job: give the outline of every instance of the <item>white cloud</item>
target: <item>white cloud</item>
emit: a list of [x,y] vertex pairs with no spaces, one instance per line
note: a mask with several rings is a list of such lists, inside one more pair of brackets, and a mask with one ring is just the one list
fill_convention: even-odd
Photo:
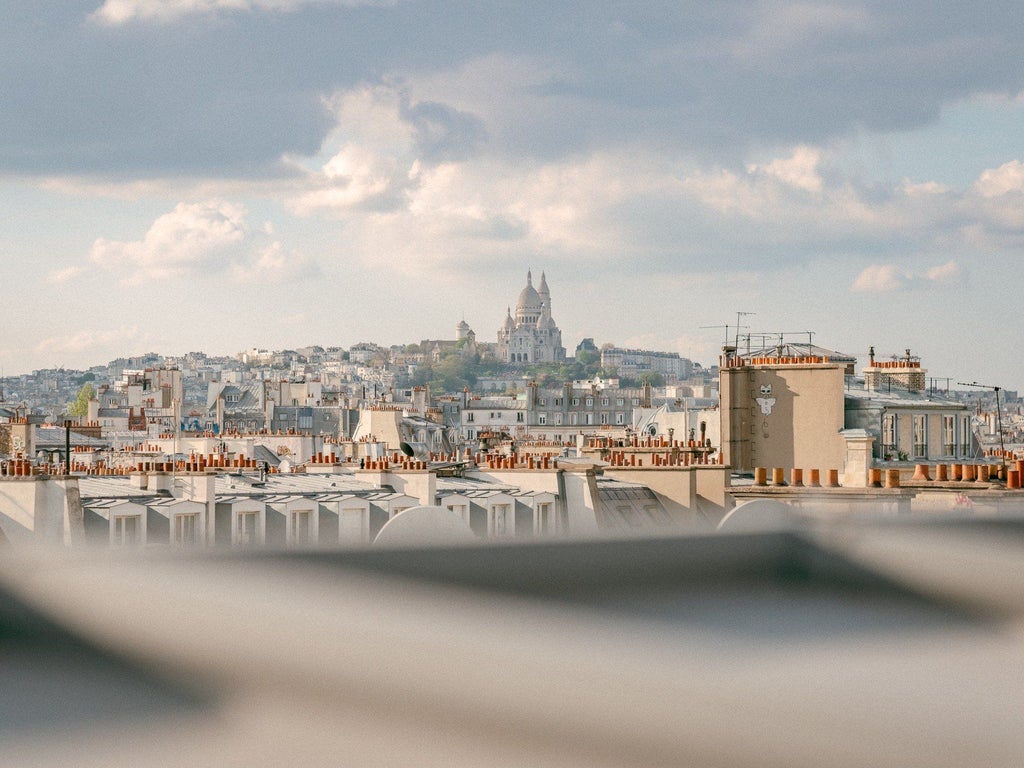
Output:
[[851,287],[852,292],[882,293],[898,291],[920,286],[953,284],[958,281],[961,274],[959,266],[954,259],[942,264],[927,269],[921,274],[917,274],[892,264],[882,265],[872,265],[864,269],[858,276]]
[[255,254],[254,258],[246,262],[233,264],[231,270],[235,280],[240,282],[264,284],[275,284],[315,277],[321,273],[315,261],[304,255],[286,252],[280,242],[273,242]]
[[82,275],[87,270],[80,266],[71,266],[51,271],[48,275],[49,281],[54,283],[61,284],[69,282]]
[[139,327],[123,325],[117,328],[99,329],[83,329],[72,333],[49,337],[38,342],[35,349],[38,354],[47,356],[62,355],[73,355],[81,359],[83,352],[119,347],[123,350],[139,339]]
[[333,4],[347,6],[370,5],[391,5],[387,0],[107,0],[89,18],[106,25],[118,25],[136,21],[150,21],[160,23],[168,23],[190,15],[207,15],[220,12],[240,12],[261,11],[292,12],[304,5],[321,4]]
[[1019,192],[1024,191],[1024,164],[1015,159],[1002,165],[995,169],[988,169],[981,173],[974,186],[975,191],[983,197],[990,198],[1004,195],[1013,192]]
[[244,220],[246,211],[243,207],[221,201],[209,201],[195,204],[179,203],[173,211],[157,218],[142,239],[137,241],[113,241],[102,238],[95,240],[89,257],[97,265],[120,274],[123,284],[134,284],[147,280],[156,280],[179,277],[203,267],[221,268],[229,261],[233,249],[248,236]]
[[806,146],[797,146],[790,157],[775,159],[764,165],[748,165],[748,172],[752,175],[763,174],[776,179],[792,187],[811,192],[818,192],[822,191],[823,181],[818,169],[822,154],[820,149]]
[[287,252],[279,241],[271,239],[275,227],[268,221],[255,228],[249,227],[245,219],[247,212],[242,206],[218,200],[196,203],[178,203],[172,211],[157,218],[140,241],[113,241],[101,238],[93,243],[90,260],[99,267],[116,273],[124,285],[165,281],[191,276],[212,280],[229,272],[237,280],[248,282],[280,282],[318,275],[317,263],[306,256]]
[[403,204],[405,192],[416,184],[419,166],[413,162],[404,166],[399,158],[382,154],[369,147],[353,144],[347,144],[323,166],[319,175],[310,179],[316,188],[301,195],[289,204],[298,215],[307,215],[319,211],[341,211],[357,208],[381,210],[392,209]]
[[960,276],[960,269],[958,264],[953,259],[944,264],[928,269],[925,274],[926,279],[932,282],[943,284],[955,282]]
[[905,195],[909,197],[923,197],[946,194],[950,191],[949,187],[943,184],[933,181],[917,183],[912,182],[908,179],[904,178],[900,188]]
[[889,265],[872,265],[864,269],[853,283],[852,288],[853,292],[864,292],[873,293],[898,291],[908,286],[910,275],[894,265]]

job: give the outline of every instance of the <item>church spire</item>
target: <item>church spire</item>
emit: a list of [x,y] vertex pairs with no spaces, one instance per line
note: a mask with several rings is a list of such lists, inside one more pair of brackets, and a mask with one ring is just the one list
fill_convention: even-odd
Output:
[[528,286],[532,286],[532,271],[528,270],[527,278],[527,282]]

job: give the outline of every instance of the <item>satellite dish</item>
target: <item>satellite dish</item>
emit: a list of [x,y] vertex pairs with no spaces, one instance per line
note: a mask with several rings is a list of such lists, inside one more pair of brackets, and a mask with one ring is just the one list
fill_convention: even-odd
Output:
[[658,427],[656,423],[648,425],[647,430],[648,434],[653,437],[658,434]]
[[791,527],[794,521],[792,509],[788,504],[772,499],[755,499],[739,505],[729,512],[717,526],[717,530],[728,532],[754,532],[774,530]]
[[437,506],[417,506],[403,511],[386,523],[381,529],[374,540],[375,545],[410,547],[429,545],[446,545],[476,542],[477,537],[468,524],[461,516],[450,510]]
[[399,448],[406,456],[411,457],[415,457],[415,452],[408,442],[400,442]]

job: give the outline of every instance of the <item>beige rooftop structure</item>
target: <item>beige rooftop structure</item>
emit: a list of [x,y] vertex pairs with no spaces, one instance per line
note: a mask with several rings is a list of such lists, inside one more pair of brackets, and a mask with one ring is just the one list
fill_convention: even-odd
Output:
[[725,463],[738,472],[750,472],[756,467],[843,469],[848,448],[841,432],[844,428],[844,401],[845,361],[832,361],[828,356],[808,355],[747,357],[735,356],[730,347],[720,364],[722,443]]

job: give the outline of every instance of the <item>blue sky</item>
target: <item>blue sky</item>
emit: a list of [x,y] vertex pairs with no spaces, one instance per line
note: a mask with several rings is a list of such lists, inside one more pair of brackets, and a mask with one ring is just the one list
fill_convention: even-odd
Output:
[[4,108],[0,113],[0,248],[6,293],[0,365],[7,374],[58,365],[80,367],[143,351],[233,353],[248,347],[405,342],[451,335],[463,315],[482,340],[492,339],[529,268],[547,270],[555,316],[570,351],[581,338],[674,351],[713,363],[723,334],[701,327],[729,323],[743,310],[753,333],[815,331],[815,341],[853,354],[917,352],[932,375],[1021,387],[1019,301],[1024,285],[1019,260],[1024,234],[1024,14],[1010,2],[664,2],[516,3],[397,0],[54,0],[42,3],[3,2],[0,56]]

